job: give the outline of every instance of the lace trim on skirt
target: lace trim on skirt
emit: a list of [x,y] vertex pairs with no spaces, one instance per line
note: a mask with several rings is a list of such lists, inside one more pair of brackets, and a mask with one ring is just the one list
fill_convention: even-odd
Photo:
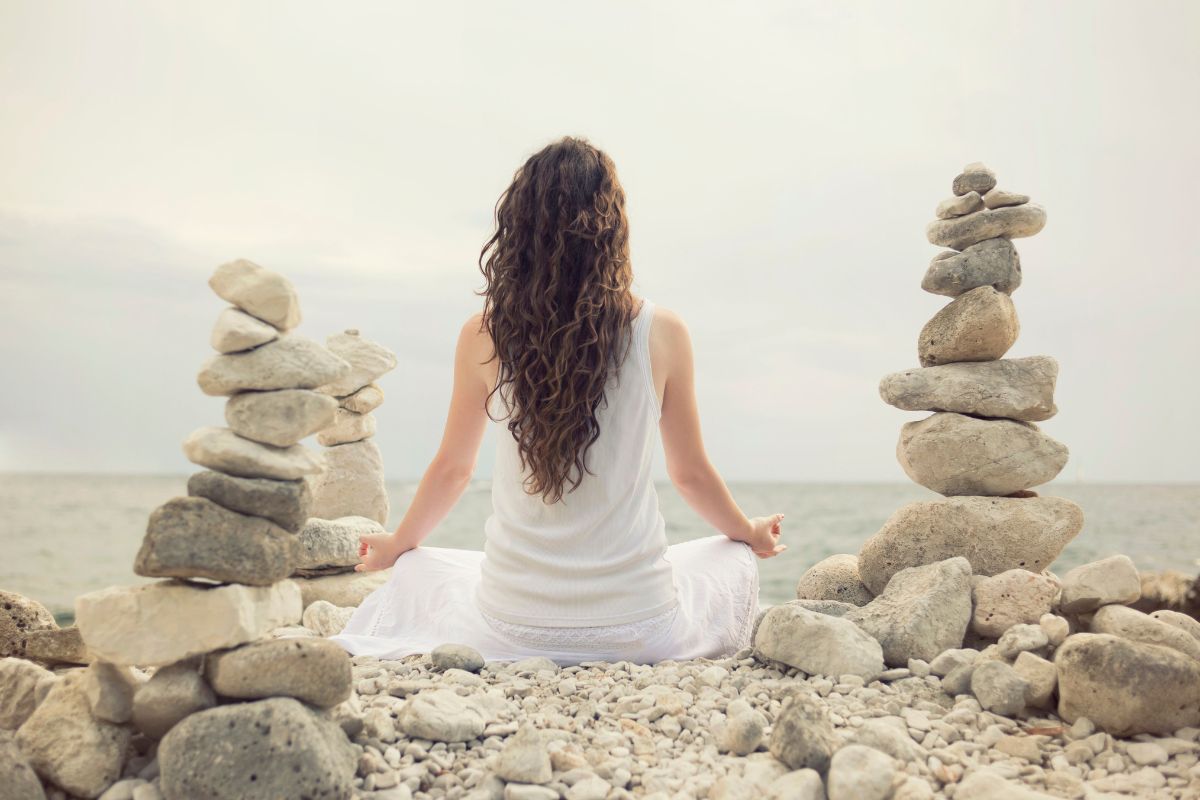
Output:
[[679,611],[680,606],[676,605],[666,611],[642,620],[614,625],[570,627],[530,626],[511,623],[494,617],[481,610],[480,614],[491,627],[503,636],[522,644],[541,649],[579,651],[605,651],[615,647],[634,645],[645,641],[669,629]]

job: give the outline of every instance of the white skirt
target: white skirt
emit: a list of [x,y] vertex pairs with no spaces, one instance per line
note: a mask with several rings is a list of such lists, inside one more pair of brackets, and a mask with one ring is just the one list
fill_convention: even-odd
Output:
[[399,556],[387,583],[367,596],[340,633],[329,638],[351,653],[395,660],[416,653],[428,653],[442,643],[471,645],[488,661],[512,661],[534,656],[547,657],[562,666],[597,661],[650,664],[669,659],[722,658],[748,646],[759,605],[758,559],[748,545],[719,534],[669,546],[665,556],[672,566],[679,601],[676,607],[652,618],[619,625],[568,628],[513,625],[485,615],[473,602],[484,552],[473,550],[420,546]]

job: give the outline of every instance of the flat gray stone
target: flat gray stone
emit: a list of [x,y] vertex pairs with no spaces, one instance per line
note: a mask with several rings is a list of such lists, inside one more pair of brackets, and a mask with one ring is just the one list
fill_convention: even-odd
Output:
[[190,476],[187,488],[190,496],[206,498],[229,510],[270,520],[289,532],[295,532],[302,528],[310,515],[313,500],[310,481],[302,479],[285,481],[257,478],[241,478],[214,471],[204,471]]
[[320,390],[325,393],[339,397],[351,395],[375,381],[383,375],[395,368],[398,362],[394,353],[383,345],[361,336],[357,330],[348,330],[343,333],[330,336],[326,341],[326,345],[332,353],[349,363],[351,368],[347,373],[329,381]]
[[318,707],[329,708],[348,699],[354,686],[349,652],[336,643],[320,638],[288,638],[254,642],[236,649],[212,653],[207,656],[205,673],[214,690],[223,697],[253,700],[276,696],[292,697]]
[[1054,395],[1058,373],[1058,362],[1049,356],[1034,356],[1025,358],[951,364],[906,370],[888,375],[880,383],[880,395],[885,402],[903,410],[953,412],[980,417],[1001,418],[1025,421],[1045,421],[1057,413]]
[[974,162],[967,165],[959,175],[952,181],[952,191],[954,195],[959,196],[966,195],[971,192],[975,192],[981,195],[991,190],[996,184],[996,178],[995,173],[980,162]]
[[1013,717],[1025,707],[1025,699],[1029,684],[1007,662],[995,660],[984,660],[976,664],[971,674],[971,690],[984,709],[1004,716]]
[[297,334],[288,334],[254,349],[244,352],[212,356],[203,365],[197,379],[200,387],[205,394],[213,396],[232,395],[242,391],[262,391],[286,389],[314,389],[327,383],[338,380],[349,373],[350,365],[316,342]]
[[210,338],[211,345],[219,353],[226,354],[248,350],[276,339],[280,332],[272,326],[236,308],[227,308],[219,315]]
[[927,240],[932,244],[961,250],[985,240],[995,238],[1017,238],[1033,236],[1042,230],[1046,222],[1046,212],[1042,206],[1031,203],[1021,205],[991,209],[984,209],[964,216],[931,222],[926,229]]
[[188,659],[165,666],[156,671],[136,692],[133,699],[132,721],[135,728],[151,738],[160,739],[177,724],[188,716],[216,705],[215,695],[200,671],[202,660],[198,657]]
[[935,210],[935,216],[939,219],[946,219],[965,215],[979,210],[985,206],[979,192],[971,191],[963,195],[952,197],[939,203]]
[[301,316],[297,295],[291,283],[280,274],[266,269],[247,260],[240,259],[219,266],[209,280],[209,286],[218,296],[253,316],[270,324],[280,330],[288,330],[299,324]]
[[1010,296],[987,286],[980,286],[959,296],[944,307],[923,327],[918,339],[918,355],[921,366],[928,367],[955,362],[992,361],[1003,357],[1017,340],[1021,328]]
[[236,477],[281,480],[293,480],[320,473],[324,467],[322,454],[297,444],[285,448],[262,444],[240,437],[228,428],[210,426],[198,429],[188,436],[183,443],[183,451],[186,457],[195,464]]
[[986,208],[991,209],[1013,206],[1022,205],[1029,202],[1030,198],[1028,195],[1001,190],[997,188],[992,188],[985,193],[982,198],[984,204]]
[[310,390],[286,389],[274,391],[238,393],[229,399],[225,407],[225,417],[230,429],[243,438],[278,447],[288,447],[308,436],[329,427],[334,421],[339,408],[335,399]]
[[298,536],[294,564],[296,571],[317,570],[333,567],[352,567],[359,563],[358,549],[360,536],[386,533],[385,529],[376,521],[364,517],[352,516],[331,520],[310,518]]
[[975,288],[989,286],[1010,296],[1021,285],[1022,275],[1019,255],[1009,239],[988,239],[958,252],[953,250],[943,251],[932,259],[921,285],[925,291],[944,296],[957,297]]

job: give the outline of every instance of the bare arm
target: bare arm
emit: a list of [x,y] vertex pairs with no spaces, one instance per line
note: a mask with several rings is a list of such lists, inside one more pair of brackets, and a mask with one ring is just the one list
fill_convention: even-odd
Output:
[[652,326],[654,334],[662,333],[651,337],[656,362],[668,365],[660,426],[668,475],[684,500],[713,527],[731,539],[748,543],[760,557],[768,557],[786,549],[786,545],[775,545],[782,513],[767,517],[748,518],[736,503],[726,484],[709,459],[703,444],[694,380],[694,357],[689,329],[678,315],[660,306]]

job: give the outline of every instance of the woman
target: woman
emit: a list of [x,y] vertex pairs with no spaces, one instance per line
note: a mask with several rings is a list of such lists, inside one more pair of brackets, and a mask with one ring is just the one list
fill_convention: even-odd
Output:
[[[567,137],[537,152],[519,169],[495,208],[496,230],[479,257],[486,283],[484,309],[465,323],[458,338],[453,394],[442,444],[396,532],[361,538],[359,572],[395,566],[388,582],[367,597],[335,640],[352,653],[396,658],[450,643],[470,644],[488,660],[513,660],[541,654],[564,666],[590,660],[636,662],[724,656],[748,645],[758,602],[758,561],[779,554],[782,514],[747,519],[705,454],[698,420],[689,332],[677,314],[629,291],[632,281],[624,194],[608,156],[582,139]],[[488,420],[503,423],[492,481],[493,514],[486,521],[484,551],[419,546],[466,490]],[[668,474],[680,493],[720,534],[669,546],[650,471],[657,429],[661,432]]]

